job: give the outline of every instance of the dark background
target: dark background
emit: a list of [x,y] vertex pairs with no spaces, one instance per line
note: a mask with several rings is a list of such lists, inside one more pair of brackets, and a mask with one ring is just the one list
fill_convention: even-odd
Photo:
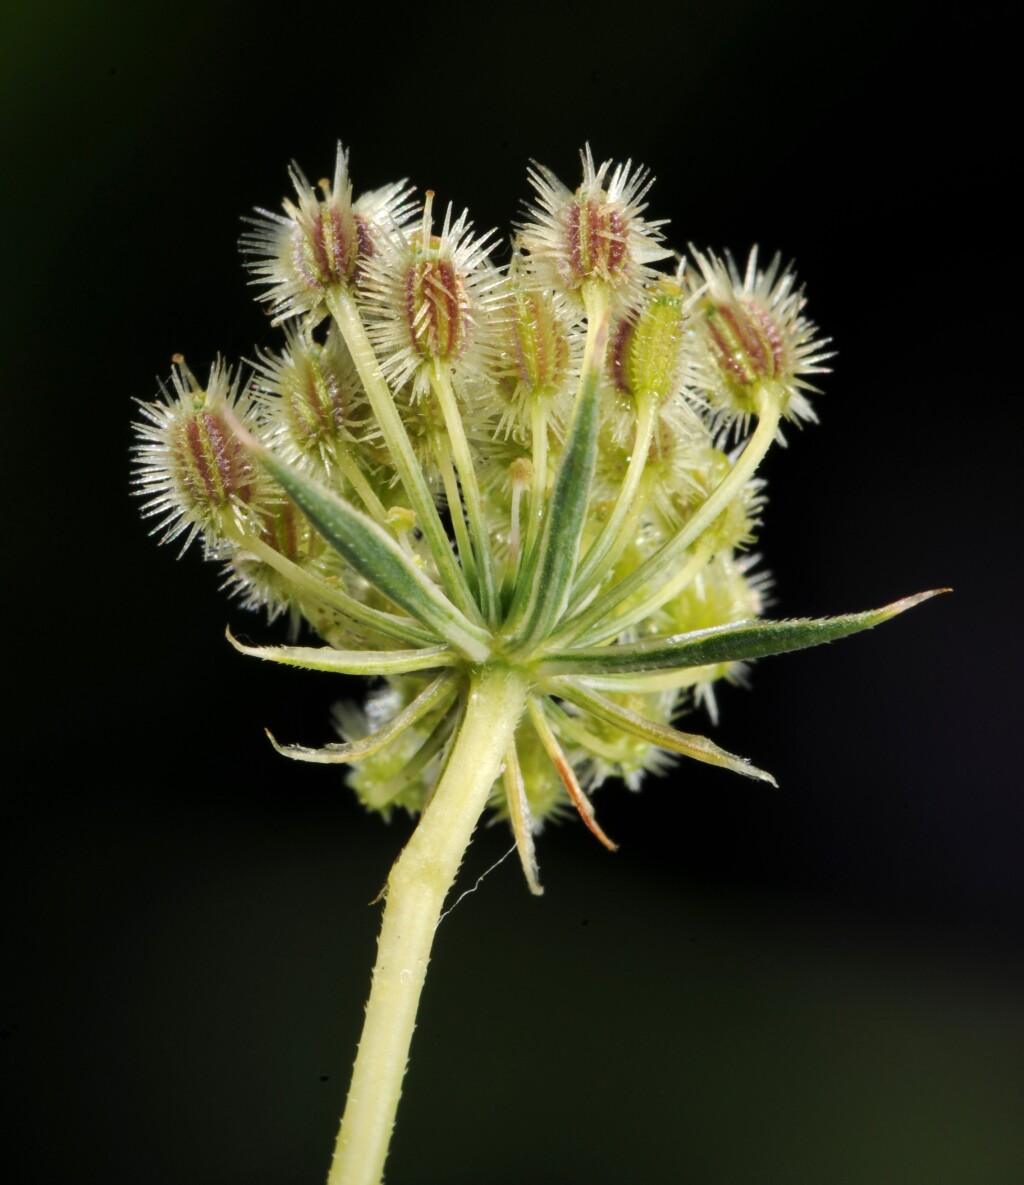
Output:
[[[261,728],[306,744],[324,743],[337,680],[253,664],[225,645],[224,624],[274,639],[218,593],[215,569],[154,545],[128,496],[131,398],[151,399],[176,350],[202,373],[219,350],[232,360],[278,340],[248,294],[235,246],[241,213],[280,201],[293,157],[314,178],[331,170],[338,136],[349,146],[357,192],[402,176],[472,209],[477,227],[508,226],[527,194],[526,161],[536,157],[574,185],[579,147],[652,167],[651,217],[671,217],[670,240],[744,252],[753,241],[796,260],[815,318],[840,351],[812,426],[767,461],[770,502],[761,544],[775,578],[778,616],[864,609],[933,586],[957,590],[881,630],[828,648],[760,663],[750,692],[725,690],[717,741],[778,775],[779,791],[687,763],[635,795],[613,785],[599,791],[599,817],[622,849],[611,857],[575,823],[547,830],[538,844],[546,897],[531,900],[510,858],[442,924],[387,1177],[394,1185],[621,1182],[1009,1185],[1024,1179],[1024,807],[1012,766],[1020,725],[1017,583],[1021,292],[1015,269],[1020,172],[1011,5],[968,6],[953,20],[920,3],[749,3],[425,8],[414,13],[382,6],[59,3],[4,15],[0,75],[5,245],[2,293],[7,787],[3,805],[5,970],[0,1007],[1,1163],[19,1183],[299,1185],[324,1179],[365,998],[379,911],[370,905],[409,826],[365,817],[335,770],[290,765],[268,750]],[[461,876],[468,889],[511,842],[500,827],[480,834]]]

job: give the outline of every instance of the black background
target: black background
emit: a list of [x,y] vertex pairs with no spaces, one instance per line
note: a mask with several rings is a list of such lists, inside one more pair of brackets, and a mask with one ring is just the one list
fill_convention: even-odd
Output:
[[[1016,591],[1022,308],[1015,262],[1020,171],[1011,6],[975,6],[947,18],[921,3],[749,3],[425,8],[61,3],[4,16],[2,366],[7,774],[0,1082],[6,1095],[0,1162],[20,1183],[299,1185],[324,1179],[374,954],[378,892],[409,825],[366,818],[334,770],[289,765],[268,749],[261,728],[310,745],[326,741],[330,704],[348,692],[327,676],[257,666],[225,645],[223,626],[275,638],[218,593],[215,569],[151,541],[128,494],[131,398],[151,398],[178,350],[202,373],[219,350],[232,360],[278,340],[250,299],[235,247],[241,213],[280,201],[293,157],[313,178],[331,170],[337,137],[348,144],[357,192],[402,176],[472,209],[477,227],[508,226],[526,195],[525,163],[535,157],[574,185],[579,147],[652,167],[651,217],[670,217],[669,241],[745,251],[753,241],[796,260],[815,318],[840,351],[818,407],[822,418],[767,461],[770,501],[760,547],[775,575],[778,616],[864,609],[928,587],[956,589],[882,630],[828,648],[760,663],[750,692],[725,690],[717,741],[778,775],[779,791],[687,763],[635,795],[608,785],[596,805],[621,850],[611,857],[576,824],[547,829],[538,844],[546,897],[531,900],[512,857],[442,924],[387,1175],[392,1183],[623,1182],[1005,1185],[1024,1179],[1023,806],[1013,763],[1020,728]],[[468,889],[510,846],[501,827],[480,834],[460,878]]]

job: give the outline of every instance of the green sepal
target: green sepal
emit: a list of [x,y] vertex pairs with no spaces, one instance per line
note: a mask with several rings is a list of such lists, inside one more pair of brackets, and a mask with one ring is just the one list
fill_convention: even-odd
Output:
[[371,650],[363,651],[341,650],[329,646],[313,647],[287,646],[249,646],[239,641],[228,628],[226,635],[231,645],[242,654],[283,665],[348,675],[387,676],[451,666],[456,663],[457,657],[448,645],[440,645],[413,650]]
[[816,646],[874,627],[948,589],[932,590],[898,600],[877,610],[829,618],[774,621],[747,621],[637,642],[584,648],[546,656],[536,669],[539,677],[571,675],[588,676],[642,675],[649,672],[680,671],[691,668],[759,658]]

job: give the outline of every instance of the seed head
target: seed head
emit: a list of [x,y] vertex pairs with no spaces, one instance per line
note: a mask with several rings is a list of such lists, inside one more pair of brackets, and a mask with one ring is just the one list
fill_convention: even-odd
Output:
[[413,259],[408,260],[402,279],[407,326],[413,349],[425,360],[439,359],[446,362],[457,360],[464,354],[472,335],[472,321],[466,276],[459,271],[451,255],[439,251],[441,240],[431,235]]
[[758,395],[768,392],[781,402],[784,416],[791,420],[817,420],[814,410],[804,393],[817,391],[804,376],[827,372],[829,368],[820,364],[832,356],[824,348],[828,340],[818,339],[816,326],[801,314],[805,303],[802,290],[795,288],[795,274],[781,268],[781,257],[777,255],[765,271],[757,267],[757,247],[752,249],[742,278],[730,255],[724,261],[711,253],[693,252],[703,279],[703,292],[690,280],[697,304],[696,327],[703,353],[702,370],[709,399],[722,424],[743,423],[755,410]]
[[148,498],[143,511],[146,516],[162,516],[154,530],[164,532],[165,543],[186,533],[183,551],[199,533],[203,534],[209,552],[223,554],[228,534],[260,527],[262,515],[273,500],[268,480],[233,434],[223,412],[229,407],[251,430],[255,428],[255,409],[249,400],[240,399],[238,374],[232,377],[220,361],[213,365],[206,388],[202,388],[179,354],[171,376],[171,389],[161,388],[162,399],[141,405],[143,420],[136,425],[138,441],[134,449],[137,493]]
[[315,189],[294,163],[288,171],[297,195],[297,203],[284,199],[285,217],[260,209],[258,218],[248,219],[255,228],[241,237],[241,252],[258,258],[248,265],[256,283],[269,286],[259,299],[269,302],[275,325],[299,314],[310,314],[313,325],[326,315],[326,295],[333,286],[350,287],[359,281],[364,263],[375,254],[382,229],[403,225],[412,213],[411,190],[403,180],[367,194],[353,202],[347,155],[339,142],[333,181],[321,180]]
[[675,280],[661,277],[641,310],[620,320],[613,340],[610,362],[616,389],[635,400],[652,399],[659,403],[678,391],[684,378],[684,355],[685,335],[690,303],[685,292]]
[[381,241],[380,249],[368,264],[365,285],[365,301],[370,320],[369,331],[385,374],[397,388],[414,379],[414,396],[429,386],[429,369],[436,362],[481,374],[487,370],[490,354],[485,335],[490,312],[498,306],[501,277],[488,261],[492,233],[474,237],[467,211],[454,221],[449,204],[440,236],[432,233],[433,192],[426,192],[419,229],[408,234],[398,229]]
[[[666,773],[676,762],[676,758],[645,741],[596,720],[591,727],[594,740],[582,764],[585,780],[589,789],[593,790],[610,778],[620,778],[630,790],[639,790],[645,775],[650,773],[656,776]],[[610,697],[623,707],[643,714],[645,718],[664,724],[668,724],[677,706],[677,696],[672,692],[661,692],[654,694],[621,693]]]
[[269,432],[269,441],[288,461],[308,470],[330,474],[341,452],[355,446],[353,430],[362,411],[360,392],[355,368],[339,334],[332,328],[322,346],[307,332],[286,326],[286,349],[278,356],[267,353],[258,355],[257,365],[259,398]]
[[529,219],[520,229],[519,244],[529,255],[529,264],[544,284],[578,296],[587,281],[605,284],[621,306],[628,308],[636,302],[645,280],[655,275],[648,265],[672,254],[660,245],[663,221],[649,222],[640,217],[647,206],[643,201],[651,182],[648,171],[640,167],[631,173],[631,161],[616,166],[605,186],[613,162],[607,160],[596,170],[589,145],[581,155],[584,179],[575,193],[569,191],[550,170],[535,163],[529,177],[538,194],[537,204],[529,208]]
[[462,728],[479,690],[506,679],[508,726],[493,737],[486,765],[494,808],[509,819],[530,888],[539,892],[533,837],[542,822],[572,807],[607,848],[587,794],[609,776],[634,787],[682,754],[771,782],[770,775],[671,723],[685,706],[716,710],[714,687],[742,676],[745,662],[875,625],[922,598],[847,618],[760,623],[766,583],[750,554],[765,504],[759,466],[779,432],[780,418],[813,419],[810,378],[826,369],[826,344],[803,314],[803,292],[777,258],[762,270],[754,250],[742,275],[730,257],[691,251],[695,266],[664,275],[652,267],[666,257],[660,222],[645,219],[649,173],[582,154],[582,183],[572,192],[539,164],[530,173],[536,195],[504,268],[492,263],[493,232],[481,235],[449,205],[435,234],[432,191],[415,210],[403,181],[353,201],[346,153],[339,147],[333,179],[313,187],[293,165],[294,196],[279,215],[261,212],[242,244],[275,322],[284,322],[284,346],[257,353],[254,381],[245,388],[218,361],[203,387],[179,357],[160,399],[143,405],[135,450],[135,487],[166,539],[201,537],[246,607],[305,621],[325,645],[241,648],[282,664],[383,679],[363,713],[341,712],[342,742],[321,750],[287,747],[300,760],[354,765],[353,785],[370,810],[421,812],[463,745]]
[[559,315],[553,295],[536,289],[530,290],[520,284],[515,287],[511,302],[511,314],[508,325],[509,376],[523,394],[540,396],[553,394],[560,390],[569,372],[570,362],[570,333],[564,318]]

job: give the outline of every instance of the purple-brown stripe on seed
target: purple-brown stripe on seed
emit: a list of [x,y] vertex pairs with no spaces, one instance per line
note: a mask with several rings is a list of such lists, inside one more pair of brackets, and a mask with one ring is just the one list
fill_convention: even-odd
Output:
[[714,342],[721,366],[740,384],[749,385],[763,378],[773,378],[782,371],[784,359],[784,342],[779,328],[767,312],[753,301],[744,301],[742,305],[724,304],[711,307],[706,324]]
[[629,395],[633,394],[627,371],[628,352],[635,328],[635,324],[627,319],[622,319],[616,327],[611,345],[610,358],[612,375],[616,388],[623,393]]
[[228,431],[219,416],[209,410],[204,410],[185,421],[185,448],[183,481],[197,501],[215,507],[226,505],[234,495],[246,503],[251,499],[253,470],[240,445]]
[[405,286],[405,310],[410,333],[415,347],[424,358],[440,358],[459,357],[466,346],[470,324],[464,281],[450,260],[434,259],[422,261],[407,268]]
[[602,199],[586,198],[572,203],[568,210],[566,226],[566,241],[569,269],[577,280],[598,276],[611,280],[617,279],[623,273],[627,258],[628,225],[623,212]]
[[184,423],[184,455],[180,458],[182,463],[182,479],[194,499],[219,505],[223,500],[223,488],[218,479],[220,475],[215,473],[216,453],[215,448],[213,457],[208,456],[206,446],[209,433],[203,431],[203,422],[210,414],[203,412],[199,416],[189,417]]
[[316,292],[321,292],[332,283],[351,280],[359,257],[360,249],[359,228],[354,215],[333,205],[322,205],[306,225],[305,220],[293,231],[292,258],[296,273],[304,286]]
[[787,368],[785,339],[777,320],[759,303],[752,300],[744,301],[744,306],[757,328],[762,341],[771,353],[773,378],[783,374]]

